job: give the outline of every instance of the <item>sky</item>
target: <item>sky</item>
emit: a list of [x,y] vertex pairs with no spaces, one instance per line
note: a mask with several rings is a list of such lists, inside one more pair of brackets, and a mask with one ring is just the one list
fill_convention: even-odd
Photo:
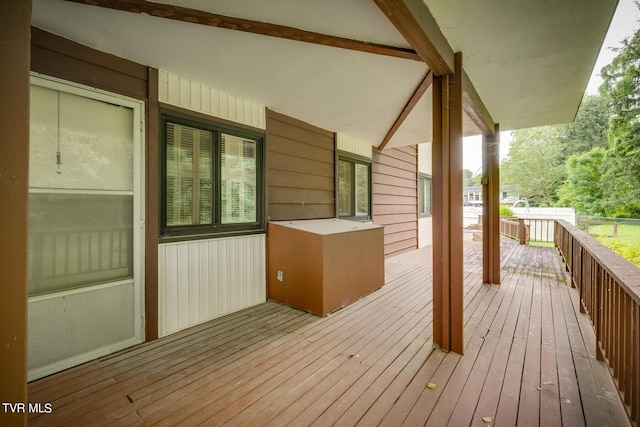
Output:
[[[602,82],[602,80],[599,74],[602,67],[610,63],[616,55],[611,49],[613,47],[620,47],[623,39],[632,35],[634,31],[640,28],[638,21],[640,18],[640,14],[633,0],[619,0],[618,6],[597,60],[589,82],[586,89],[586,93],[594,95],[598,93],[598,88]],[[481,172],[481,163],[482,159],[481,152],[481,136],[464,138],[463,145],[464,152],[463,167],[470,170],[475,174]],[[510,132],[501,132],[500,137],[500,152],[501,160],[507,156],[511,137]]]

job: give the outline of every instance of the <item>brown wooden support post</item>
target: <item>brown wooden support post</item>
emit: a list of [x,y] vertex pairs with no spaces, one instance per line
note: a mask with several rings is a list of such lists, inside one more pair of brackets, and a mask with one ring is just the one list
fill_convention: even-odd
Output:
[[145,215],[146,220],[145,233],[145,342],[157,339],[159,335],[158,290],[158,253],[159,231],[159,190],[160,186],[159,163],[160,142],[159,129],[159,105],[158,100],[159,82],[159,74],[157,69],[148,67],[148,89],[145,152],[146,152],[145,175],[146,184]]
[[[4,2],[0,16],[0,118],[3,122],[0,128],[0,234],[2,241],[0,245],[0,269],[2,275],[0,289],[0,402],[27,405],[27,226],[29,139],[29,89],[31,0]],[[26,411],[6,409],[0,407],[0,425],[26,425]]]
[[500,201],[499,178],[499,147],[500,141],[499,127],[496,123],[494,135],[483,135],[482,155],[483,161],[482,166],[483,172],[482,186],[483,202],[483,219],[482,223],[483,231],[483,283],[500,284],[501,280],[500,273],[500,220],[499,213]]
[[463,198],[462,171],[462,54],[458,52],[455,56],[455,75],[434,76],[433,85],[433,155],[432,159],[433,177],[433,316],[434,343],[444,350],[463,354],[463,257],[462,202]]

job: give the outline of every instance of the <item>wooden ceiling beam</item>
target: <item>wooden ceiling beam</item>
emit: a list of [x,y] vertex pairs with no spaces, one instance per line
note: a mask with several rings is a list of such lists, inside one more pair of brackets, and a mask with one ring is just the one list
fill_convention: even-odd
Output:
[[383,150],[395,134],[425,93],[431,85],[433,81],[433,74],[430,69],[414,92],[398,117],[378,148],[379,150]]
[[422,0],[373,0],[390,21],[405,38],[436,76],[446,75],[454,73],[454,52],[427,7]]
[[422,60],[414,50],[405,48],[384,45],[313,32],[285,26],[226,16],[193,9],[140,0],[65,0],[67,1],[134,13],[147,14],[151,16],[215,27],[280,38],[381,55],[418,61]]

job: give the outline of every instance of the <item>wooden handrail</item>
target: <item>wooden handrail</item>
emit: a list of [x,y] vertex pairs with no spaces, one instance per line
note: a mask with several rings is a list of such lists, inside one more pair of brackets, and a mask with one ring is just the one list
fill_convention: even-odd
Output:
[[595,332],[597,345],[596,352],[598,359],[606,361],[631,419],[637,424],[640,419],[640,270],[628,261],[582,231],[559,219],[555,224],[554,242],[566,264],[567,269],[570,273],[572,286],[578,289],[580,297],[580,310],[588,315]]
[[521,244],[527,245],[531,242],[540,242],[553,243],[554,235],[555,219],[545,218],[530,218],[508,217],[502,217],[500,221],[500,233],[505,236],[516,240]]
[[505,236],[512,239],[517,240],[519,244],[528,245],[529,243],[529,235],[530,237],[529,225],[525,224],[525,220],[521,218],[510,217],[500,218],[500,233]]

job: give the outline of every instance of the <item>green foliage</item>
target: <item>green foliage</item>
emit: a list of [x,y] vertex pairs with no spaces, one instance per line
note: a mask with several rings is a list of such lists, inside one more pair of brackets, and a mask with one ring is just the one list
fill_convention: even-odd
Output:
[[640,58],[640,32],[636,32],[632,38],[624,40],[622,47],[617,50],[618,54],[610,64],[602,68],[603,83],[600,89],[602,95],[607,99],[610,108],[609,149],[603,166],[602,177],[603,208],[609,216],[640,217]]
[[603,214],[602,205],[601,173],[606,152],[605,148],[596,147],[586,153],[569,157],[566,163],[567,177],[564,183],[558,190],[559,201],[558,205],[570,206],[576,209],[579,213],[583,213],[591,215],[599,215]]
[[471,170],[467,169],[463,169],[463,185],[464,187],[468,187],[473,185],[473,179],[472,181],[473,176],[473,172]]
[[514,216],[512,209],[507,206],[501,205],[499,209],[499,215],[501,216],[510,217]]
[[[640,268],[640,225],[618,224],[618,237],[596,236],[596,239]],[[606,234],[612,232],[612,227],[607,225],[591,226],[590,232],[596,234]]]
[[513,138],[510,148],[509,155],[502,165],[501,174],[501,179],[506,185],[519,189],[519,193],[532,203],[547,206],[552,206],[556,204],[557,198],[556,191],[563,182],[566,175],[562,154],[562,144],[566,130],[564,126],[543,126],[543,127],[524,129],[512,132]]
[[609,111],[606,99],[600,96],[586,95],[583,99],[574,121],[566,126],[566,132],[562,142],[562,154],[564,159],[568,159],[570,156],[584,154],[597,147],[608,148]]
[[481,181],[482,177],[481,173],[475,174],[474,176],[472,171],[468,169],[463,169],[463,187],[477,186],[481,185]]
[[519,193],[534,204],[572,206],[580,213],[612,217],[640,217],[640,31],[625,40],[612,63],[602,69],[603,83],[600,88],[601,96],[585,96],[574,122],[570,124],[515,131],[509,157],[503,164],[502,179],[506,184],[519,189]]
[[[586,95],[581,104],[574,122],[566,125],[547,126],[515,131],[509,158],[503,165],[502,176],[505,183],[520,189],[520,193],[533,203],[549,206],[555,205],[572,206],[582,213],[600,213],[600,207],[590,200],[601,196],[596,188],[588,188],[598,184],[593,182],[593,176],[589,177],[589,182],[580,182],[588,173],[592,175],[600,170],[595,171],[589,165],[594,162],[598,163],[608,144],[607,138],[608,126],[608,105],[603,97]],[[575,156],[581,156],[595,148],[599,149],[591,153],[591,157],[571,159]],[[583,201],[577,193],[589,189]]]

